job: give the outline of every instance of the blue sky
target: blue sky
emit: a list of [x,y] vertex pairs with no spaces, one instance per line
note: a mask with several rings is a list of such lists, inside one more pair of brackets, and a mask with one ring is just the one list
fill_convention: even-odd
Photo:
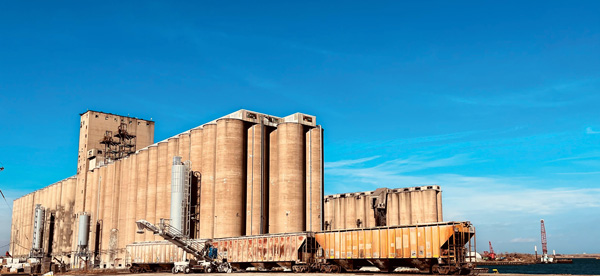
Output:
[[[563,253],[598,252],[600,215],[600,4],[596,1],[425,1],[403,2],[301,1],[296,3],[235,1],[187,2],[22,2],[1,1],[0,8],[0,158],[7,170],[0,172],[0,187],[10,200],[76,173],[79,113],[90,109],[156,120],[156,142],[241,108],[282,116],[296,112],[314,114],[325,128],[326,192],[332,193],[434,184],[442,185],[445,220],[471,220],[477,227],[480,252],[490,240],[498,252],[531,252],[539,240],[539,219],[546,219],[549,247]],[[0,245],[8,244],[10,212],[5,204],[0,204]]]

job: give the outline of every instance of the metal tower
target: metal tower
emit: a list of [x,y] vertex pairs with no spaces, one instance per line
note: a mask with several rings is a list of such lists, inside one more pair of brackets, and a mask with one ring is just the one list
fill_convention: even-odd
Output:
[[542,218],[541,223],[541,233],[542,251],[543,251],[542,253],[543,255],[547,255],[547,244],[546,233],[545,228],[544,221]]

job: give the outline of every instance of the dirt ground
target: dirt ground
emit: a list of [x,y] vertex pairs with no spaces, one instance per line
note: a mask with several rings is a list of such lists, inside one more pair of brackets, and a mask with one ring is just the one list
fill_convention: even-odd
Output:
[[[272,272],[265,273],[263,272],[245,272],[246,276],[295,276],[299,275],[310,276],[331,276],[334,274],[320,273],[310,273]],[[347,273],[335,274],[341,276],[362,276],[366,275],[381,276],[423,276],[427,274],[415,274],[393,273],[394,274],[386,273],[377,273],[367,272],[365,273]],[[115,275],[150,276],[174,276],[170,273],[145,273],[143,274],[101,274],[104,275]],[[481,276],[532,276],[532,274],[500,274],[482,273]],[[221,276],[225,276],[228,274],[220,273],[214,273],[210,274],[202,273],[200,274],[195,274],[199,276],[204,275]],[[563,276],[566,274],[537,274],[535,276]],[[229,275],[235,275],[242,276],[242,273],[233,273]]]

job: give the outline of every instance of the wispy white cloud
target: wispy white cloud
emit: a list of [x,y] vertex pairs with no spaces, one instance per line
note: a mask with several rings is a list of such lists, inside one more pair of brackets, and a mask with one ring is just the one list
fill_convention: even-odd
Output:
[[594,171],[590,172],[569,172],[561,173],[557,173],[555,174],[564,175],[585,175],[596,174],[600,174],[600,171]]
[[555,159],[550,161],[548,161],[548,163],[564,161],[580,160],[585,159],[593,159],[600,158],[600,151],[589,151],[591,152],[587,152],[567,157]]
[[371,156],[373,157],[369,157],[352,160],[343,160],[331,162],[325,162],[324,164],[324,168],[333,168],[347,166],[361,164],[375,159],[381,157],[379,156]]
[[525,243],[536,242],[537,240],[538,239],[530,238],[515,238],[510,240],[511,243]]
[[[582,88],[598,82],[598,78],[592,78],[588,79],[582,79],[559,83],[542,87],[534,87],[528,90],[506,93],[479,93],[486,96],[463,97],[450,95],[446,97],[451,101],[462,104],[493,106],[505,106],[542,108],[566,106],[578,103],[586,100],[580,97],[578,98],[568,97],[569,93],[580,90]],[[595,97],[595,95],[590,95],[590,97]]]
[[[404,187],[430,185],[440,185],[444,191],[445,218],[459,220],[482,217],[482,210],[499,210],[507,214],[526,214],[541,215],[565,212],[583,208],[600,208],[600,188],[575,188],[567,187],[549,188],[543,180],[529,177],[472,176],[456,174],[442,174],[414,175],[413,173],[429,168],[448,167],[466,164],[476,161],[463,154],[445,158],[412,157],[405,159],[396,159],[365,167],[359,168],[341,165],[326,170],[326,174],[331,177],[328,186],[333,187],[339,186],[339,190],[347,190],[353,188],[360,190],[367,190],[379,187]],[[348,164],[354,163],[346,160]]]
[[600,134],[600,131],[593,130],[591,127],[587,127],[586,130],[586,134]]

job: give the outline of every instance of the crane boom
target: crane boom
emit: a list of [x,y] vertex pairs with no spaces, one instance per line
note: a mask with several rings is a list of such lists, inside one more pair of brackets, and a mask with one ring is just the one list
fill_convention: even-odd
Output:
[[541,223],[541,238],[543,255],[547,255],[547,244],[546,233],[544,221],[542,218]]
[[489,241],[489,245],[490,253],[489,251],[488,256],[490,260],[494,260],[496,259],[496,255],[493,249],[491,241]]

